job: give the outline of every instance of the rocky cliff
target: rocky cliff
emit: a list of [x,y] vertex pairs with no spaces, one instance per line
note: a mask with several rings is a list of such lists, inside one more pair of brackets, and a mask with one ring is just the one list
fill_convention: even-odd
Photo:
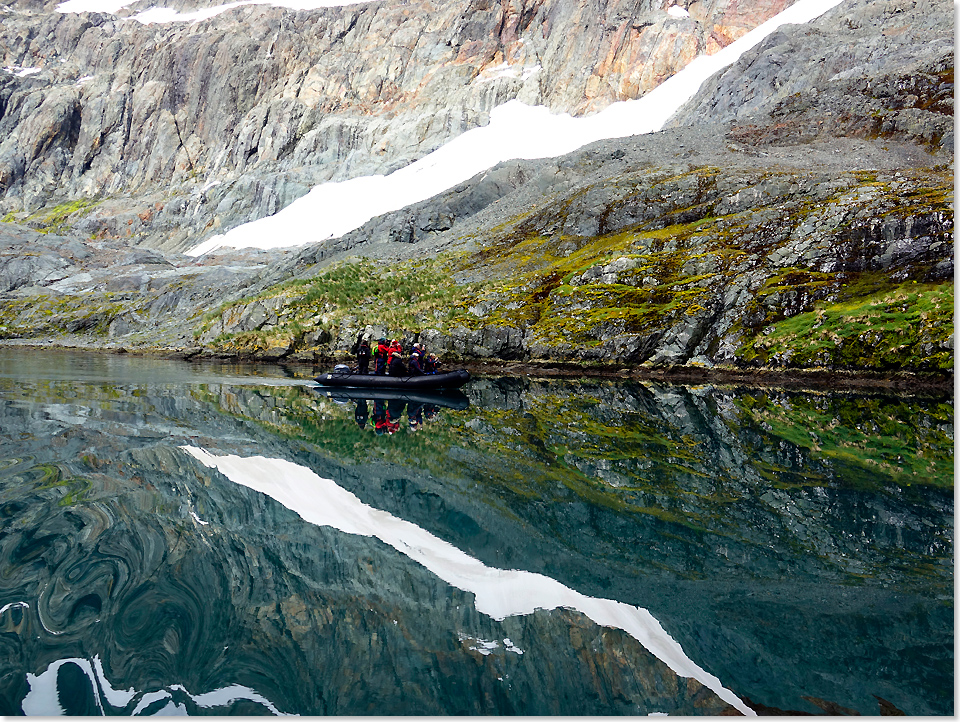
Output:
[[[93,63],[53,77],[66,60],[21,78],[6,74],[4,157],[12,164],[4,196],[10,223],[1,228],[0,270],[7,296],[0,306],[0,334],[20,342],[188,349],[189,353],[324,362],[344,352],[360,332],[418,339],[456,360],[490,359],[630,366],[769,367],[948,373],[953,365],[953,30],[949,6],[937,0],[847,0],[811,24],[783,27],[714,78],[657,134],[599,142],[558,159],[507,162],[423,203],[377,217],[343,237],[285,252],[219,252],[197,260],[171,253],[218,229],[275,210],[319,180],[390,170],[479,122],[491,107],[513,97],[581,114],[642,93],[697,52],[714,50],[778,8],[691,4],[688,17],[658,8],[476,5],[458,9],[369,5],[307,13],[239,7],[224,21],[156,27],[111,17],[37,13],[15,4],[4,27],[25,29],[11,61],[24,67],[54,35],[61,53]],[[156,92],[155,114],[86,146],[82,101],[75,130],[41,134],[46,104],[103,58],[89,46],[108,29],[132,39],[117,46],[110,83],[126,67],[138,69],[126,93]],[[403,81],[395,87],[371,70],[390,57]],[[84,182],[95,197],[49,206],[57,192],[76,199]],[[131,242],[158,246],[142,259],[128,253]],[[69,86],[80,100],[100,75]],[[246,32],[228,33],[216,22],[242,24]],[[43,41],[26,29],[47,22]]]
[[489,110],[511,98],[580,115],[647,92],[698,55],[715,51],[790,4],[785,0],[696,2],[684,18],[668,13],[660,0],[602,3],[571,0],[532,0],[518,3],[462,0],[450,3],[371,3],[312,11],[295,11],[264,6],[239,7],[200,23],[145,24],[133,19],[137,4],[117,15],[56,12],[52,3],[41,8],[18,2],[5,9],[0,37],[0,56],[7,71],[0,75],[0,210],[22,221],[46,207],[81,200],[97,202],[75,225],[85,233],[181,251],[210,234],[277,211],[321,181],[393,171],[468,129],[487,122]]

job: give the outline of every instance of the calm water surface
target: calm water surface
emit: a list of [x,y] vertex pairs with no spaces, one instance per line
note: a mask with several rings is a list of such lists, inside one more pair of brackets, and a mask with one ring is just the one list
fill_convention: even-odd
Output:
[[953,715],[953,400],[623,383],[477,379],[453,397],[400,399],[329,398],[313,389],[308,372],[237,366],[202,366],[126,357],[0,349],[0,714],[600,715],[761,713]]

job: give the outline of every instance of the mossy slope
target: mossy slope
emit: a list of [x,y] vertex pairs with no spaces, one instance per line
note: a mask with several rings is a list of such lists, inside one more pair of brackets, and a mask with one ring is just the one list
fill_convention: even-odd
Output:
[[[261,353],[272,347],[283,355],[307,350],[333,356],[346,350],[357,332],[371,329],[410,339],[427,333],[435,348],[460,359],[495,357],[615,364],[757,366],[939,372],[952,370],[952,180],[946,172],[878,173],[853,172],[829,179],[786,171],[759,173],[738,181],[709,166],[678,174],[648,171],[551,201],[489,231],[470,251],[383,266],[367,260],[320,268],[315,276],[279,286],[220,310],[195,331],[203,343],[220,352]],[[253,302],[272,304],[276,317],[250,323]],[[510,343],[490,339],[492,330],[515,331]]]

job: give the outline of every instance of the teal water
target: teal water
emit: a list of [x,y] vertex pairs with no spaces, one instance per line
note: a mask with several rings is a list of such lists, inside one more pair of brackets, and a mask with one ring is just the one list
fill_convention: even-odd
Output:
[[766,713],[953,715],[953,399],[614,383],[482,378],[465,387],[463,397],[433,402],[328,398],[311,387],[309,371],[234,365],[200,365],[118,356],[0,349],[0,714],[596,715]]

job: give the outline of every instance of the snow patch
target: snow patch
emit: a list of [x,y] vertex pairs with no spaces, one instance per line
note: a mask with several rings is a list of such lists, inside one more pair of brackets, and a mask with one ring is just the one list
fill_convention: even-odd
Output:
[[472,82],[476,84],[481,84],[491,82],[501,78],[518,78],[522,81],[525,81],[537,73],[543,68],[538,64],[530,67],[518,66],[514,66],[504,62],[499,65],[484,69]]
[[[330,7],[339,7],[372,2],[376,0],[240,0],[233,2],[189,12],[181,12],[175,9],[155,6],[134,15],[129,18],[145,24],[164,24],[176,22],[189,22],[193,23],[212,18],[236,7],[255,5],[265,5],[300,10],[311,10]],[[115,14],[136,0],[66,0],[55,8],[61,13],[74,13],[93,12]]]
[[15,76],[20,78],[27,77],[36,73],[40,73],[42,69],[38,67],[7,66],[3,68],[4,71]]
[[516,646],[509,638],[504,638],[503,642],[506,650],[520,655],[524,654],[524,651]]
[[680,6],[676,5],[672,5],[666,12],[671,16],[677,18],[687,18],[691,16],[688,11]]
[[59,12],[66,13],[81,13],[85,12],[115,14],[120,10],[135,1],[133,0],[66,0],[66,2],[60,3],[56,8]]
[[478,638],[468,636],[458,632],[458,637],[461,642],[468,642],[468,650],[476,651],[485,656],[490,654],[500,646],[497,641],[489,641]]

